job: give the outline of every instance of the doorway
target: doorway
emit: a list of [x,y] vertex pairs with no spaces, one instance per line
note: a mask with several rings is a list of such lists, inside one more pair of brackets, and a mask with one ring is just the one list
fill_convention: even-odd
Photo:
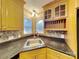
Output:
[[77,53],[77,57],[79,54],[79,9],[77,9],[77,51],[78,49]]

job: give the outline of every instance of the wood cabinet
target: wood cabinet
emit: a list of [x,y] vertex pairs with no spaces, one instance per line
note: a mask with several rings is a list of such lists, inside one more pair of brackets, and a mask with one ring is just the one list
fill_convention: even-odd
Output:
[[47,49],[47,59],[59,59],[58,53],[55,52],[55,51],[48,48]]
[[59,7],[58,5],[55,9],[55,17],[59,17],[59,13],[60,15],[59,11]]
[[44,53],[38,55],[37,54],[36,59],[46,59],[46,54]]
[[18,59],[46,59],[46,48],[41,48],[43,49],[31,50],[33,51],[21,52],[20,54],[20,58]]
[[63,53],[58,52],[49,48],[47,48],[47,59],[63,59],[61,58],[66,59],[74,59],[74,57],[67,55]]
[[45,30],[46,29],[66,29],[66,19],[62,19],[60,20],[56,20],[44,21]]
[[19,59],[35,59],[36,57],[36,56],[33,52],[27,51],[29,52],[24,52],[20,53],[20,55]]
[[60,59],[58,57],[53,55],[47,54],[47,59]]
[[[68,3],[64,0],[57,0],[59,1],[54,1],[50,3],[45,6],[44,5],[44,10],[52,9],[51,12],[54,12],[50,15],[52,16],[50,21],[50,19],[45,20],[44,22],[44,26],[45,32],[46,34],[51,34],[49,32],[54,31],[54,32],[61,31],[59,32],[63,31],[61,32],[67,32],[67,16],[66,18],[67,14],[67,7],[66,3]],[[54,34],[52,33],[51,33],[52,36]],[[58,33],[57,35],[59,35]],[[48,6],[49,6],[49,7],[48,8]]]
[[65,18],[66,14],[66,5],[65,4],[61,4],[56,7],[55,8],[55,18],[57,17],[61,18],[60,17],[64,16]]
[[[51,20],[58,19],[64,17],[66,17],[67,13],[67,8],[66,1],[64,2],[59,1],[57,2],[52,2],[52,4],[49,4],[43,7],[45,11],[44,14],[44,19],[46,19],[50,20],[51,18]],[[49,5],[49,9],[48,7]]]
[[38,54],[26,53],[21,53],[20,58],[21,59],[46,59],[46,55],[44,54]]
[[39,49],[30,51],[25,52],[27,51],[23,52],[21,52],[19,56],[20,56],[19,59],[63,59],[61,58],[66,59],[74,59],[74,57],[67,55],[63,53],[58,52],[49,48],[41,48],[43,49]]
[[69,56],[65,54],[59,53],[60,57],[60,59],[64,58],[65,59],[76,59],[73,57]]
[[24,24],[22,24],[23,20],[23,2],[22,2],[18,0],[14,1],[16,0],[2,0],[2,30],[21,30],[22,27],[20,26]]
[[[1,18],[2,20],[1,15],[2,17],[1,12],[1,4],[0,6],[0,31],[1,29],[1,23],[2,21]],[[1,3],[1,1],[2,0],[0,0],[0,5]]]
[[44,14],[44,19],[50,19],[51,17],[51,9],[49,9],[45,11]]

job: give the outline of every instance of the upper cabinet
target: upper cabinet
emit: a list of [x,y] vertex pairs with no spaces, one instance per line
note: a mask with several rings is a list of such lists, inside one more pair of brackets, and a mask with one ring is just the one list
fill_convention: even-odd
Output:
[[[57,0],[55,1],[54,1],[44,6],[43,5],[44,12],[45,10],[44,15],[44,19],[48,19],[51,20],[49,19],[53,20],[57,19],[66,18],[67,12],[67,7],[66,0]],[[49,11],[49,15],[48,12],[47,11]]]
[[65,16],[66,15],[65,12],[65,4],[61,5],[60,6],[60,16]]
[[[66,25],[67,25],[67,22],[66,22],[67,20],[66,20],[66,16],[67,16],[67,8],[66,8],[67,7],[67,4],[66,4],[67,1],[66,0],[56,0],[56,1],[54,1],[44,6],[43,8],[45,10],[45,15],[44,16],[45,16],[45,21],[44,21],[44,29],[45,29],[45,33],[46,31],[50,31],[53,30],[53,31],[68,31],[66,30],[67,29],[67,26]],[[49,9],[51,9],[49,10]],[[51,16],[49,17],[49,16]],[[51,11],[50,10],[51,10]]]
[[51,9],[49,9],[45,11],[44,14],[44,19],[50,19],[51,17]]
[[[1,5],[0,6],[0,31],[1,29]],[[0,5],[1,3],[1,1],[2,0],[0,0]]]
[[57,6],[55,9],[55,17],[61,17],[66,15],[65,12],[65,4],[64,4]]
[[58,5],[55,9],[55,17],[59,17],[59,13],[60,15],[59,10],[60,10]]
[[23,3],[25,3],[21,0],[20,1],[18,0],[2,0],[2,30],[21,30],[22,28],[23,22],[22,24],[23,20]]

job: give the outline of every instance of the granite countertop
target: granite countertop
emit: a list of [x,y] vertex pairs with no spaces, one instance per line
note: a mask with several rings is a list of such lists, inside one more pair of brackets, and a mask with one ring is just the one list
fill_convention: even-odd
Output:
[[[47,47],[51,49],[55,50],[62,53],[75,57],[74,53],[73,52],[66,43],[64,39],[56,38],[50,37],[45,35],[41,35],[41,33],[38,37],[36,34],[36,37],[40,38],[44,41],[45,45],[46,46],[40,47],[40,48]],[[0,42],[0,44],[5,44],[7,41],[7,43],[12,42],[16,40],[23,39],[21,40],[25,39],[28,40],[30,38],[34,38],[34,35],[32,34],[28,34],[30,35],[26,35],[22,37],[11,40]],[[37,49],[38,49],[38,48],[34,48]],[[27,51],[28,51],[28,50],[24,50]],[[33,50],[33,49],[32,48],[32,50]],[[29,50],[29,51],[30,51],[31,50]],[[22,51],[21,50],[21,52],[22,52]]]
[[57,51],[71,56],[75,57],[74,53],[73,52],[68,46],[66,43],[55,41],[52,39],[42,39],[45,43],[47,47]]
[[[36,49],[46,47],[50,48],[57,51],[71,56],[75,57],[74,53],[73,52],[66,43],[64,39],[56,39],[52,37],[45,37],[45,35],[43,35],[39,36],[39,38],[40,38],[44,41],[45,45],[46,46],[35,48]],[[29,50],[25,50],[26,51],[31,51]],[[30,49],[33,50],[34,50],[34,49]],[[37,38],[38,38],[38,37],[37,37]],[[24,50],[23,50],[23,51],[24,51]]]

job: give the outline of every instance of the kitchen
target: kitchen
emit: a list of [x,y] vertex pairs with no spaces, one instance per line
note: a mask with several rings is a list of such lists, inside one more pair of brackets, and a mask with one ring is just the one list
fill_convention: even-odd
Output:
[[78,59],[78,51],[79,49],[77,48],[78,44],[78,27],[78,19],[79,11],[78,13],[79,5],[79,1],[77,0],[73,1],[75,0],[44,0],[45,1],[39,0],[7,0],[0,0],[0,32],[0,59],[63,59]]

